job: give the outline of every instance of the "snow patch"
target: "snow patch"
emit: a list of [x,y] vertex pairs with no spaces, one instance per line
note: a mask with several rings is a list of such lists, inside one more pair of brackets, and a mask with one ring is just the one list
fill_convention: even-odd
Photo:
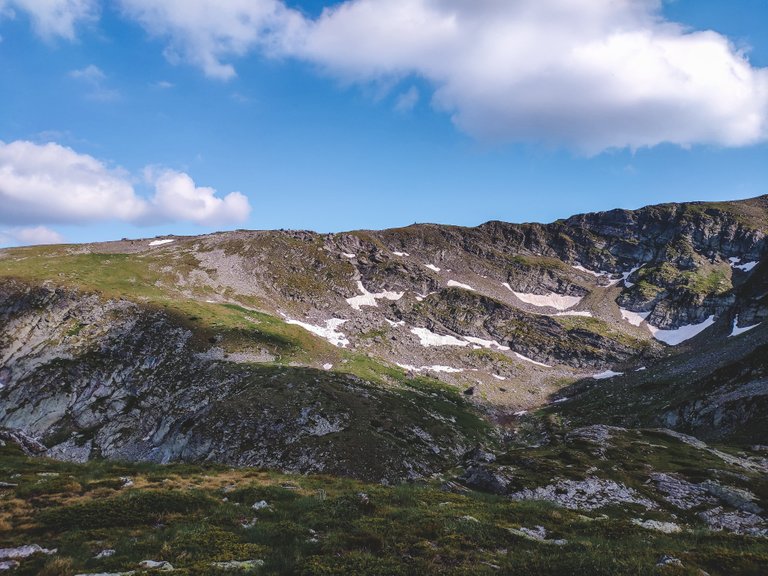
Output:
[[547,368],[551,368],[552,366],[539,362],[536,361],[523,355],[516,352],[514,354],[518,359],[538,366]]
[[343,256],[347,258],[352,259],[356,258],[356,255],[351,253],[342,253]]
[[485,340],[480,338],[465,336],[464,339],[473,344],[477,346],[482,348],[491,349],[495,348],[502,351],[509,351],[510,348],[502,345],[497,342],[489,340]]
[[562,295],[550,292],[546,295],[541,295],[529,293],[521,293],[513,290],[508,283],[502,284],[507,288],[521,301],[528,304],[539,307],[549,307],[564,311],[574,307],[580,303],[583,297]]
[[739,316],[737,315],[733,323],[733,328],[732,332],[728,337],[734,337],[740,335],[753,329],[759,326],[760,324],[739,328],[738,325],[739,320]]
[[393,321],[389,319],[385,318],[385,321],[392,327],[396,327],[403,326],[407,323],[404,321]]
[[400,300],[403,296],[405,292],[399,292],[385,291],[375,294],[368,291],[364,286],[360,280],[357,281],[357,286],[362,294],[345,300],[353,309],[360,311],[363,306],[377,307],[376,299],[386,299],[392,301]]
[[287,318],[286,323],[293,325],[297,325],[312,333],[325,339],[335,346],[343,348],[349,345],[350,343],[346,336],[342,333],[335,330],[348,321],[334,318],[327,321],[325,327],[318,326]]
[[621,275],[623,276],[622,280],[626,288],[632,288],[635,284],[631,282],[628,281],[629,276],[630,276],[640,269],[645,265],[643,263],[643,265],[633,268],[629,271]]
[[495,379],[501,381],[506,381],[506,378],[502,376],[494,374],[490,375]]
[[733,267],[742,271],[747,272],[751,271],[754,268],[758,265],[758,262],[749,262],[744,264],[734,265]]
[[169,244],[175,242],[175,240],[171,239],[165,239],[163,240],[156,240],[149,243],[149,246],[159,246]]
[[651,313],[650,311],[646,312],[639,313],[624,309],[620,307],[621,317],[626,321],[635,326],[640,326],[646,319]]
[[426,264],[425,267],[435,272],[440,272],[441,270],[440,268],[432,264]]
[[403,252],[393,251],[393,254],[400,257],[406,257],[410,256],[410,254],[406,252]]
[[758,265],[759,262],[750,262],[739,264],[743,259],[743,258],[734,257],[730,257],[728,260],[733,268],[746,272],[748,272]]
[[648,324],[647,325],[654,337],[658,340],[672,346],[677,345],[694,337],[715,323],[715,316],[712,315],[701,323],[691,325],[683,326],[677,329],[671,330],[663,330]]
[[459,282],[453,280],[449,280],[447,284],[448,287],[455,287],[460,288],[471,291],[476,291],[472,287],[466,284],[463,284]]
[[462,340],[450,335],[439,335],[425,328],[412,328],[410,331],[420,339],[420,343],[423,347],[454,346],[465,347],[469,345],[469,342]]
[[411,365],[401,364],[397,364],[397,366],[408,371],[419,372],[429,371],[439,373],[460,373],[464,370],[446,366],[436,365],[432,366],[428,366],[416,367]]
[[611,370],[608,370],[601,373],[593,375],[592,378],[596,380],[600,380],[609,379],[617,376],[621,376],[625,373],[615,372]]

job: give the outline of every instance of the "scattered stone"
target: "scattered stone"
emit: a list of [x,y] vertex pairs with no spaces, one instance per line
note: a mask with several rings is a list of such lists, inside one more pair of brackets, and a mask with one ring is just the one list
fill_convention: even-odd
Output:
[[264,500],[262,500],[252,505],[252,509],[257,511],[260,510],[264,509],[269,508],[269,507],[268,503]]
[[46,457],[61,461],[79,463],[85,463],[90,459],[93,443],[91,439],[80,445],[78,437],[71,437],[65,441],[48,449],[45,454]]
[[49,472],[39,472],[41,473],[37,473],[37,476],[44,478],[55,478],[60,476],[60,474],[59,473]]
[[479,520],[470,515],[466,515],[461,517],[462,520],[477,523],[479,523]]
[[105,573],[107,572],[97,573],[88,573],[78,574],[74,576],[133,576],[135,573],[135,571],[127,571],[128,572]]
[[94,558],[97,559],[102,559],[111,557],[117,552],[113,549],[105,549],[98,553]]
[[140,563],[139,567],[146,569],[151,569],[161,571],[173,571],[174,567],[170,563],[166,561],[161,561],[145,560]]
[[677,524],[671,522],[667,522],[652,520],[633,519],[632,523],[648,530],[661,532],[667,534],[678,533],[682,531],[682,528]]
[[562,546],[567,544],[567,540],[559,539],[555,539],[553,540],[547,539],[548,532],[543,526],[537,526],[532,529],[524,527],[518,528],[520,529],[508,528],[509,532],[518,536],[541,543]]
[[122,484],[121,488],[125,489],[134,486],[134,481],[129,477],[120,477],[120,482],[121,480]]
[[18,484],[2,482],[0,482],[0,488],[14,488],[18,487]]
[[27,545],[15,548],[10,548],[0,549],[0,560],[5,560],[10,559],[14,560],[23,559],[38,553],[49,555],[53,555],[57,552],[57,548],[51,550],[43,548],[36,544],[32,545]]
[[753,501],[757,498],[753,493],[747,490],[722,485],[710,480],[708,480],[700,485],[710,494],[716,497],[724,503],[738,510],[755,514],[760,514],[763,510]]
[[246,561],[237,561],[217,562],[213,562],[211,566],[218,569],[225,570],[232,570],[243,571],[256,569],[264,565],[264,560],[248,560]]
[[611,480],[604,480],[596,478],[589,478],[582,481],[562,480],[555,484],[534,489],[526,489],[509,496],[514,500],[541,500],[548,501],[571,510],[593,510],[613,504],[637,504],[649,509],[657,509],[656,503],[640,495],[633,489]]
[[710,494],[707,489],[701,485],[692,483],[682,479],[674,475],[663,473],[652,473],[650,476],[651,481],[655,484],[656,489],[663,494],[664,499],[675,507],[686,510],[708,503],[715,503],[715,499]]
[[463,392],[464,395],[469,396],[473,396],[475,392],[475,387],[470,387]]
[[757,515],[749,512],[739,511],[727,512],[721,507],[717,507],[697,514],[711,529],[717,531],[726,531],[741,535],[762,536],[768,536],[768,528],[764,519]]
[[504,474],[504,468],[493,468],[489,466],[481,464],[468,467],[464,474],[460,478],[461,482],[472,489],[504,496],[508,492],[511,479]]
[[18,430],[2,428],[4,429],[0,429],[0,440],[12,442],[19,446],[24,454],[28,456],[35,456],[44,453],[47,449],[42,443]]
[[573,430],[566,435],[566,441],[572,441],[577,440],[584,441],[602,446],[606,444],[616,433],[627,432],[625,428],[616,427],[599,424]]
[[17,561],[11,560],[8,560],[4,561],[0,561],[0,571],[12,570],[19,567],[19,563]]
[[674,557],[667,555],[663,555],[657,562],[656,567],[663,567],[670,566],[679,567],[683,567],[682,561]]
[[487,451],[480,447],[476,447],[465,454],[463,458],[466,463],[492,463],[496,461],[496,456],[492,453]]

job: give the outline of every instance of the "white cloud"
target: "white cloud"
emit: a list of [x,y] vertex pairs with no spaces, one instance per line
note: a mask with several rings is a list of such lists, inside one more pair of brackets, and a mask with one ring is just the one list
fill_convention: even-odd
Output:
[[725,37],[713,32],[689,32],[660,18],[661,0],[515,0],[351,0],[328,10],[310,28],[302,44],[294,46],[294,52],[346,78],[361,81],[385,77],[421,76],[435,85],[434,106],[451,114],[457,127],[478,138],[488,140],[538,141],[554,145],[566,145],[591,154],[612,147],[643,147],[669,142],[685,146],[702,142],[733,146],[753,144],[768,138],[768,70],[752,68],[744,54],[735,49]]
[[35,226],[37,227],[18,228],[14,228],[0,232],[0,244],[27,245],[60,244],[65,241],[64,237],[59,233],[51,229],[44,226]]
[[152,176],[155,189],[155,194],[151,200],[151,213],[154,217],[172,220],[183,220],[211,226],[246,220],[251,210],[248,198],[239,192],[233,192],[221,198],[216,195],[216,189],[205,187],[197,187],[191,177],[184,173],[164,169],[158,176]]
[[187,174],[165,170],[153,177],[154,193],[149,199],[136,193],[128,173],[120,169],[110,167],[93,157],[54,143],[40,145],[24,141],[17,141],[6,144],[0,140],[0,222],[16,226],[28,224],[53,223],[81,223],[118,220],[141,224],[176,221],[188,221],[203,225],[217,225],[244,221],[251,211],[247,197],[235,191],[220,199],[212,188],[198,188]]
[[38,35],[46,39],[51,39],[59,37],[69,40],[75,40],[75,28],[79,23],[96,20],[99,10],[98,0],[8,0],[4,2],[0,1],[0,15],[12,14],[12,9],[22,10],[28,14]]
[[594,153],[610,148],[655,146],[666,141],[683,146],[704,143],[732,146],[751,145],[768,139],[768,70],[752,67],[746,55],[718,33],[689,31],[663,19],[659,0],[348,0],[328,8],[315,21],[277,0],[166,0],[120,0],[126,14],[140,22],[150,33],[169,39],[167,54],[173,59],[186,60],[202,68],[208,76],[227,80],[236,74],[231,60],[254,50],[307,60],[348,81],[381,83],[417,75],[434,86],[433,106],[449,114],[459,129],[479,139],[494,141],[532,141]]
[[98,67],[92,64],[81,69],[77,69],[69,72],[70,77],[85,83],[91,88],[88,97],[95,100],[100,100],[104,101],[117,99],[120,95],[118,91],[108,88],[105,84],[107,77],[105,73]]
[[284,52],[284,43],[289,41],[304,25],[304,19],[298,12],[288,9],[280,0],[228,0],[224,2],[210,0],[119,0],[125,14],[141,23],[150,34],[170,39],[165,54],[171,62],[186,60],[200,67],[208,77],[226,80],[236,76],[235,68],[222,60],[245,55],[256,46],[269,52]]
[[412,86],[406,91],[398,96],[395,105],[395,110],[399,112],[410,112],[416,105],[420,98],[420,93],[418,89]]
[[77,79],[82,79],[91,82],[100,82],[107,78],[105,74],[98,66],[90,65],[84,68],[73,70],[69,73],[70,76]]
[[120,220],[135,220],[141,217],[146,210],[145,203],[135,193],[126,173],[120,170],[110,168],[100,161],[92,157],[54,143],[40,145],[24,141],[17,141],[6,144],[0,141],[0,202],[4,208],[0,212],[0,221],[13,224],[47,222],[81,222],[101,220],[111,217]]

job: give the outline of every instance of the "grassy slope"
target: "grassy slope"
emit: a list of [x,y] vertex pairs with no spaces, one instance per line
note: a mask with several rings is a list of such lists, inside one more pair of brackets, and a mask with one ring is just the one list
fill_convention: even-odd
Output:
[[[477,493],[456,493],[443,490],[438,483],[391,487],[320,476],[288,476],[248,469],[234,470],[207,467],[134,465],[102,462],[78,465],[26,458],[14,447],[0,448],[0,481],[16,483],[18,487],[0,489],[0,547],[35,543],[60,550],[54,557],[38,555],[23,562],[15,574],[45,576],[134,569],[144,559],[167,560],[178,569],[175,574],[218,574],[211,566],[213,561],[262,560],[265,564],[251,574],[357,574],[389,576],[404,574],[589,574],[593,575],[656,574],[655,563],[665,553],[682,559],[687,568],[671,570],[666,574],[700,574],[699,568],[713,575],[761,574],[768,560],[768,541],[695,531],[671,536],[644,530],[628,522],[634,511],[611,510],[606,518],[599,513],[579,514],[542,503],[516,502]],[[550,531],[550,537],[569,540],[565,547],[538,543],[513,534],[509,529],[540,526]],[[105,547],[117,550],[113,557],[99,560],[92,558]],[[135,486],[121,489],[121,477],[131,476]],[[252,504],[266,499],[269,508],[254,512]],[[691,457],[677,451],[671,458]]]

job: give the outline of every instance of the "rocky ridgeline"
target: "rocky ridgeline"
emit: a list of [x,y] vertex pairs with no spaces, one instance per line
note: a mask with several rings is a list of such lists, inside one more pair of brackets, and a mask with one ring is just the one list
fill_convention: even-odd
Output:
[[[582,423],[600,422],[662,425],[696,433],[710,426],[732,439],[748,427],[763,441],[753,424],[765,421],[764,319],[768,318],[768,271],[765,264],[768,197],[734,203],[669,205],[582,215],[545,225],[490,222],[474,228],[429,225],[325,235],[304,231],[233,232],[158,241],[138,240],[80,246],[0,251],[0,425],[42,440],[48,455],[77,460],[99,457],[157,461],[208,461],[307,472],[331,472],[379,480],[423,477],[450,467],[479,439],[491,443],[497,437],[478,423],[477,412],[488,409],[497,422],[507,423],[558,398],[558,407]],[[685,387],[715,371],[731,386]],[[599,493],[624,490],[618,480],[600,481],[592,487]],[[556,482],[548,485],[557,494],[584,487]],[[424,376],[441,379],[455,391],[447,395]],[[584,398],[593,403],[579,415],[567,412]],[[463,391],[474,406],[456,398]]]

